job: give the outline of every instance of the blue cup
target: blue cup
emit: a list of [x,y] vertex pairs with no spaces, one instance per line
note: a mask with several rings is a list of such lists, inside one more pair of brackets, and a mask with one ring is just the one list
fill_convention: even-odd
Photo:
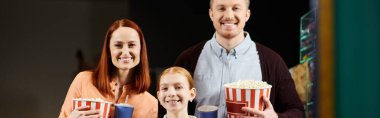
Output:
[[115,118],[132,118],[132,116],[134,108],[133,106],[126,104],[115,104],[115,115],[114,113]]
[[218,108],[218,107],[210,105],[204,105],[197,108],[197,109],[199,112],[199,118],[217,118]]

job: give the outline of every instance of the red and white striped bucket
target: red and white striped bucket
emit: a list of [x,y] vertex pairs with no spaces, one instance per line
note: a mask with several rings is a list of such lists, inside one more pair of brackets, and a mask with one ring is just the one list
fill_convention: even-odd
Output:
[[83,106],[89,106],[91,107],[87,110],[99,110],[101,118],[108,118],[110,110],[111,104],[113,103],[109,102],[100,100],[90,99],[85,99],[77,98],[79,99],[74,99],[72,100],[73,104],[73,108],[71,109],[75,110],[73,109]]
[[264,109],[264,105],[263,96],[265,96],[269,99],[270,95],[271,86],[267,87],[268,88],[252,89],[246,89],[232,88],[225,86],[226,103],[227,111],[228,118],[235,118],[243,116],[255,116],[252,114],[250,114],[241,110],[242,107],[248,107],[260,110],[262,111]]

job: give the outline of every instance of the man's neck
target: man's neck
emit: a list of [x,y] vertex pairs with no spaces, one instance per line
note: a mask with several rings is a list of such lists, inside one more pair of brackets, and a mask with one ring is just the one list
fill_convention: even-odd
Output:
[[232,37],[224,37],[220,35],[216,34],[216,38],[215,36],[217,42],[224,48],[226,49],[229,54],[230,50],[231,50],[244,41],[245,38],[244,33],[243,31],[242,33],[236,36]]

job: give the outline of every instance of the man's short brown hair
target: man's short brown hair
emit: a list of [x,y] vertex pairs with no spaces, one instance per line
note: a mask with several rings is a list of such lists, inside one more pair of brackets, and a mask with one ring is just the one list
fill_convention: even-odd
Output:
[[[248,9],[250,5],[250,0],[246,0],[247,6]],[[213,0],[210,0],[210,7],[211,9],[212,5]]]

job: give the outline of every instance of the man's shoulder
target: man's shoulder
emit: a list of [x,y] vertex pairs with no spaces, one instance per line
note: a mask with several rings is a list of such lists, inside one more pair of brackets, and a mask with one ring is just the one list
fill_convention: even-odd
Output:
[[256,44],[258,53],[260,62],[262,67],[263,68],[279,68],[279,67],[283,68],[287,68],[285,63],[283,59],[278,53],[271,49],[261,44],[257,43]]
[[259,55],[259,57],[268,58],[273,58],[277,59],[282,57],[278,54],[278,53],[266,46],[257,42],[254,43],[256,43],[256,47]]
[[208,41],[202,41],[188,48],[181,53],[186,53],[187,52],[188,53],[196,51],[201,51],[206,43]]
[[185,57],[183,58],[192,57],[198,57],[201,52],[202,51],[204,46],[207,41],[203,41],[201,42],[200,42],[188,48],[181,52],[181,53],[178,58],[180,58]]
[[181,52],[181,53],[177,58],[174,64],[176,66],[178,66],[186,68],[189,72],[193,74],[193,72],[197,63],[197,61],[203,49],[203,48],[207,41],[202,41],[192,46]]

